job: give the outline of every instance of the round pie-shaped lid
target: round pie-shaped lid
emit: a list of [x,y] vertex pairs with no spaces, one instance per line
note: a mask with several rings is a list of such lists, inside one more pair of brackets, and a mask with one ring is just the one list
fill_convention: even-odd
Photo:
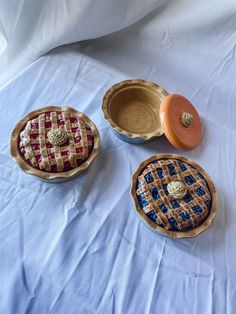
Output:
[[213,183],[207,174],[199,165],[188,159],[177,155],[167,154],[153,156],[142,162],[132,177],[132,182],[131,193],[135,206],[137,212],[148,224],[153,230],[175,238],[188,237],[194,237],[209,227],[216,213],[217,199],[217,194]]
[[99,135],[95,125],[88,117],[72,108],[66,107],[56,107],[52,106],[43,108],[30,113],[18,123],[13,132],[11,138],[11,153],[23,170],[44,179],[68,178],[73,176],[82,170],[86,169],[97,155],[99,146]]
[[162,126],[165,134],[168,139],[172,145],[179,149],[184,150],[190,150],[196,148],[200,144],[202,137],[202,132],[201,121],[199,117],[198,113],[192,103],[182,95],[172,94],[165,97],[161,104],[160,110],[160,114]]

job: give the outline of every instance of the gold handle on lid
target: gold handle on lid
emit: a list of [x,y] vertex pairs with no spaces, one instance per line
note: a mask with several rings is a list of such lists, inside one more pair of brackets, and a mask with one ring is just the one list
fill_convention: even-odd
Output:
[[190,127],[193,121],[193,115],[188,112],[183,112],[182,116],[181,117],[182,124],[186,127]]
[[172,181],[167,185],[167,189],[170,195],[177,199],[181,199],[187,194],[187,190],[186,186],[183,182],[176,180],[177,181]]

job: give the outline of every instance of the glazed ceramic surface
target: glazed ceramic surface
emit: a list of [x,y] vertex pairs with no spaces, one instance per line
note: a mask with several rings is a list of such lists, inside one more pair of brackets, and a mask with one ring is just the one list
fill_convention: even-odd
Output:
[[183,150],[189,150],[193,149],[199,145],[202,139],[202,132],[201,121],[197,111],[192,103],[182,95],[173,94],[171,95],[161,87],[153,82],[142,80],[127,80],[119,83],[113,86],[108,90],[103,99],[102,109],[105,118],[113,129],[114,134],[124,141],[135,144],[139,144],[147,142],[155,137],[159,137],[164,133],[171,144],[177,148]]
[[161,122],[164,132],[167,138],[172,145],[179,149],[184,150],[190,150],[196,148],[200,143],[202,139],[202,130],[201,121],[197,111],[191,102],[182,95],[173,94],[167,96],[163,101],[160,108]]
[[23,171],[45,181],[55,183],[68,180],[73,178],[89,167],[92,162],[99,152],[100,139],[98,131],[93,122],[85,115],[72,108],[68,107],[50,106],[31,112],[18,122],[11,135],[10,142],[11,155]]
[[131,189],[131,193],[137,213],[148,225],[153,230],[174,238],[190,237],[194,237],[208,228],[215,216],[217,205],[217,193],[213,183],[205,171],[198,165],[192,161],[181,156],[169,154],[162,154],[153,156],[142,162],[132,177]]
[[163,130],[160,119],[160,107],[161,103],[168,94],[163,88],[152,82],[141,80],[125,80],[111,87],[104,96],[102,107],[105,119],[107,120],[113,129],[115,134],[121,139],[130,143],[138,144],[146,142],[155,137],[163,135]]

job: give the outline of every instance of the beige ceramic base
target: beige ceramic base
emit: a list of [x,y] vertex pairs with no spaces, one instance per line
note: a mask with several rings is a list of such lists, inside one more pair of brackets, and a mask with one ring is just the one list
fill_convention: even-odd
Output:
[[160,118],[160,105],[163,100],[168,94],[163,88],[152,82],[141,80],[126,80],[128,81],[123,81],[111,87],[104,96],[102,108],[106,119],[107,119],[113,129],[119,133],[131,138],[138,138],[146,140],[150,140],[152,137],[159,136],[163,134]]

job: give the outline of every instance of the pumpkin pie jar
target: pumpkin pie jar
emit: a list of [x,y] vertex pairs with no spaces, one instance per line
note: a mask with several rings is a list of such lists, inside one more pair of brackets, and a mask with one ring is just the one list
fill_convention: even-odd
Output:
[[170,94],[163,88],[153,82],[149,81],[134,79],[136,80],[126,80],[113,85],[106,93],[103,98],[102,109],[105,119],[107,120],[116,136],[129,143],[136,144],[146,143],[154,138],[162,136],[164,134],[172,145],[181,150],[190,150],[195,148],[200,144],[202,137],[202,129],[200,117],[193,104],[183,96],[176,94]]
[[18,122],[14,129],[10,138],[10,149],[12,157],[23,171],[47,182],[59,182],[74,178],[77,175],[88,168],[99,153],[100,137],[97,129],[94,123],[84,114],[70,107],[58,106],[49,106],[31,112]]

